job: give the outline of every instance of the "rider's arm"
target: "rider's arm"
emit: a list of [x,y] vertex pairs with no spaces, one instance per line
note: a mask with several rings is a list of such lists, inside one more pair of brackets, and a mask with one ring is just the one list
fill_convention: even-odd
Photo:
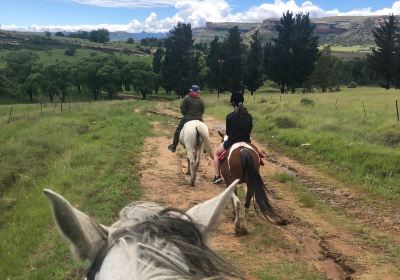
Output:
[[230,115],[231,114],[227,115],[226,120],[226,136],[227,134],[229,138],[231,135],[231,126]]
[[205,105],[203,100],[201,99],[200,98],[201,108],[202,114],[204,114],[205,110]]
[[182,102],[180,106],[180,110],[183,116],[185,116],[187,112],[187,100],[185,97],[182,101]]

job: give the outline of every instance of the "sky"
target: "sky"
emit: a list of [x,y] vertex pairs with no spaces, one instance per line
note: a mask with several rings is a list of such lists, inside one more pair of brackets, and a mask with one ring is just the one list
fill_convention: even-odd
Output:
[[145,32],[166,32],[179,22],[189,22],[194,27],[203,27],[207,21],[222,22],[226,21],[243,22],[260,22],[267,18],[278,18],[286,11],[309,13],[311,17],[319,17],[349,15],[354,15],[366,16],[395,14],[400,15],[400,1],[388,0],[289,0],[0,0],[0,28],[10,30],[49,31],[66,31],[89,30],[101,28],[106,28],[111,31]]

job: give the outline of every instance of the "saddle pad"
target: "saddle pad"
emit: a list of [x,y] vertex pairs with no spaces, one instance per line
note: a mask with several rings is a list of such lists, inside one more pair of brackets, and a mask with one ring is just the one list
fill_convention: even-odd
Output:
[[220,162],[223,162],[225,159],[228,151],[230,156],[231,152],[232,151],[241,146],[243,145],[235,145],[238,144],[243,143],[247,144],[244,146],[247,148],[249,148],[257,152],[259,156],[260,165],[263,166],[265,165],[262,159],[263,157],[264,159],[264,155],[259,152],[258,151],[257,149],[253,148],[252,144],[251,146],[244,142],[240,142],[233,145],[230,149],[226,150],[224,150],[218,158]]

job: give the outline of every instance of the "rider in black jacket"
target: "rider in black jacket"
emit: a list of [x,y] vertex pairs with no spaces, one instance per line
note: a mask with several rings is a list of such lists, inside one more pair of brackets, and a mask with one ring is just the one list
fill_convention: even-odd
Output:
[[215,151],[214,155],[214,159],[215,175],[212,183],[217,184],[223,181],[220,174],[220,164],[219,157],[223,152],[223,151],[228,149],[234,144],[240,142],[245,142],[250,143],[251,141],[250,137],[251,131],[253,126],[252,117],[247,111],[247,110],[243,105],[244,99],[242,93],[237,93],[231,95],[231,103],[234,109],[234,111],[228,114],[226,118],[226,134],[229,138],[222,143],[221,143]]

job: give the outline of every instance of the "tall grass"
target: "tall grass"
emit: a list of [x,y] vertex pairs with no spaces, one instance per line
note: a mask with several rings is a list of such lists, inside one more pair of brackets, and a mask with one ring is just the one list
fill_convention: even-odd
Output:
[[60,193],[70,200],[72,204],[95,218],[98,222],[108,224],[114,219],[121,208],[129,202],[140,197],[141,192],[138,185],[138,156],[142,148],[144,137],[151,132],[148,122],[151,118],[134,113],[132,107],[147,106],[142,102],[102,102],[80,107],[70,112],[49,115],[39,118],[18,120],[0,127],[0,159],[0,279],[77,279],[83,267],[72,259],[68,246],[61,242],[52,221],[48,203],[42,193],[42,188],[50,188]]
[[[312,94],[289,94],[281,95],[264,88],[252,98],[249,94],[245,95],[245,104],[253,116],[254,120],[254,132],[257,138],[289,155],[318,166],[329,173],[340,178],[362,186],[368,191],[400,202],[400,125],[397,121],[395,100],[400,100],[400,92],[393,90],[388,91],[378,88],[362,88],[350,89],[344,88],[340,93]],[[215,95],[203,94],[207,107],[206,112],[222,119],[232,110],[228,103],[230,95],[222,95],[218,101]],[[301,103],[302,98],[312,99],[316,106],[307,106]],[[312,144],[305,149],[300,146],[307,143]]]

